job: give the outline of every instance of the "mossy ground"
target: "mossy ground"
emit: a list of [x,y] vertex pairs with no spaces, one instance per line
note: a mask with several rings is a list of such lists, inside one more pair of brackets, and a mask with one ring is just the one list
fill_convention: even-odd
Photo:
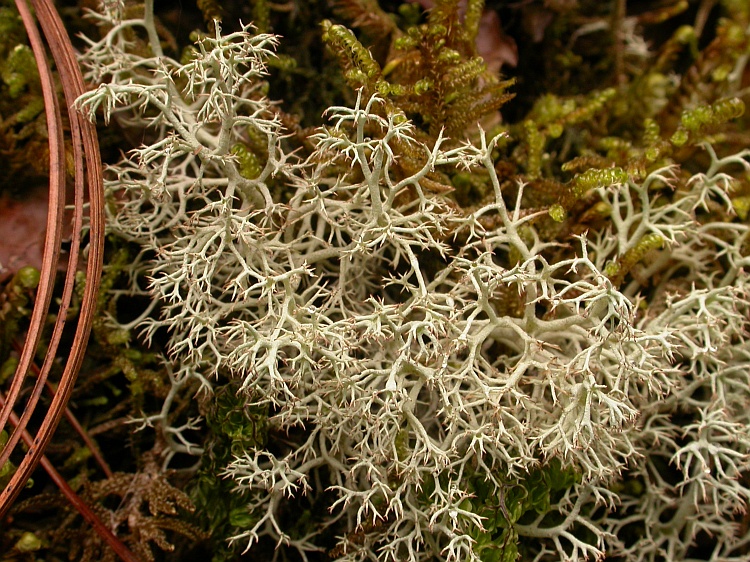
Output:
[[[206,32],[206,16],[220,14],[228,31],[241,19],[283,37],[268,83],[267,95],[274,100],[291,135],[287,142],[302,153],[310,151],[309,135],[329,106],[352,104],[357,87],[381,92],[392,110],[413,119],[427,145],[447,128],[456,142],[477,135],[476,120],[492,130],[508,132],[508,139],[493,155],[510,203],[518,182],[529,183],[522,205],[526,210],[550,209],[534,226],[550,241],[566,243],[583,232],[606,228],[608,212],[589,191],[665,163],[680,163],[685,174],[705,168],[708,157],[699,144],[708,139],[723,155],[750,146],[748,120],[740,106],[749,101],[750,73],[730,75],[739,57],[749,54],[750,9],[742,2],[667,2],[655,10],[649,2],[487,2],[484,9],[496,12],[500,27],[464,29],[465,17],[451,1],[436,2],[444,21],[409,3],[363,0],[272,3],[256,0],[159,7],[165,47],[176,57],[189,46],[192,31]],[[203,416],[207,423],[194,431],[206,450],[198,465],[186,455],[180,471],[163,474],[154,466],[163,444],[149,431],[135,433],[127,418],[157,408],[168,392],[168,375],[156,354],[166,335],[158,334],[147,348],[134,331],[111,331],[106,315],[125,321],[148,303],[122,298],[115,307],[111,294],[128,283],[124,266],[139,253],[124,241],[110,238],[99,315],[71,407],[119,477],[106,484],[86,449],[64,421],[47,455],[103,517],[119,516],[121,537],[140,555],[161,560],[241,560],[240,550],[228,547],[223,539],[255,522],[221,474],[233,451],[256,447],[282,450],[300,436],[269,434],[265,422],[270,412],[242,407],[229,385],[215,398],[201,395],[178,406],[180,420]],[[10,2],[0,4],[0,115],[0,152],[6,172],[0,185],[32,183],[45,173],[46,143],[34,72]],[[74,542],[81,560],[104,560],[108,554],[85,523],[68,508],[42,473],[38,473],[0,534],[0,561],[66,560]],[[496,547],[511,539],[511,523],[536,514],[558,492],[558,481],[576,480],[553,464],[512,488],[502,508],[490,497],[479,508],[494,513],[494,525],[476,533],[476,540],[490,543],[485,560],[512,560],[518,549]],[[22,340],[30,289],[17,280],[5,284],[0,313],[0,373],[7,373],[15,355],[9,342]],[[490,191],[482,173],[452,173],[438,168],[428,179],[434,189],[449,192],[458,213],[471,213]],[[497,32],[517,49],[517,62],[491,74],[478,56],[476,40]],[[612,263],[606,274],[620,287],[639,274],[641,261],[665,242],[652,236]],[[143,132],[115,127],[100,131],[106,157],[139,143]],[[729,221],[747,220],[750,179],[743,177],[732,194],[736,217],[710,206],[701,212]],[[293,533],[303,535],[317,524],[316,511],[327,507],[300,501],[286,515]],[[404,176],[420,166],[422,156],[396,144]],[[134,500],[128,486],[137,478],[148,478],[153,495]],[[334,552],[336,528],[331,528],[317,559],[326,560]],[[263,544],[245,559],[270,559],[272,545]],[[508,312],[518,305],[511,294],[501,296]],[[510,268],[518,258],[509,253],[496,257]],[[245,145],[237,150],[254,151],[250,134]],[[424,255],[426,264],[440,256]],[[622,485],[638,486],[636,479]]]

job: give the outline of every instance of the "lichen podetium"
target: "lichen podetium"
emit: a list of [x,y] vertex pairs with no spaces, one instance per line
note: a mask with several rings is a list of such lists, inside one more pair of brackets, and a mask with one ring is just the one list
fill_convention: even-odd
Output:
[[[739,560],[746,556],[750,532],[741,515],[750,496],[746,475],[750,464],[750,372],[747,220],[737,216],[750,191],[750,156],[742,86],[750,53],[750,18],[745,2],[718,2],[723,17],[705,43],[673,22],[682,7],[617,16],[611,3],[544,2],[527,7],[549,17],[537,49],[548,57],[537,69],[518,68],[519,81],[490,79],[474,48],[483,2],[470,1],[464,17],[456,1],[443,0],[419,24],[375,23],[394,48],[379,59],[360,36],[338,22],[322,23],[323,39],[337,51],[344,79],[355,88],[356,101],[327,108],[325,122],[292,151],[282,125],[287,116],[266,97],[266,65],[279,38],[245,25],[236,32],[204,34],[181,63],[142,38],[159,38],[150,13],[125,20],[115,8],[99,15],[103,38],[90,41],[83,57],[97,86],[78,101],[81,111],[148,130],[146,142],[108,169],[109,231],[143,249],[130,278],[150,280],[148,290],[134,282],[132,290],[157,304],[136,321],[146,341],[165,337],[172,392],[161,411],[143,413],[143,424],[158,427],[166,439],[167,463],[178,454],[203,454],[202,495],[222,485],[204,471],[211,466],[234,491],[231,520],[211,528],[250,554],[275,549],[274,558],[409,561],[587,560]],[[171,409],[200,389],[208,427],[175,424]],[[569,83],[547,74],[541,82],[548,91],[512,97],[527,86],[523,75],[553,66]],[[214,416],[227,397],[232,388],[231,427]],[[659,43],[643,39],[651,24],[669,32]],[[348,0],[348,14],[367,2]]]

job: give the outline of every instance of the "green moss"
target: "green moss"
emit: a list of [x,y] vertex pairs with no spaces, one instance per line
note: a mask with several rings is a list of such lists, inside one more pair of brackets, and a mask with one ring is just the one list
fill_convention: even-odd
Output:
[[565,491],[581,481],[580,476],[574,470],[563,467],[559,460],[553,459],[541,467],[532,471],[522,478],[506,484],[502,493],[496,494],[486,475],[478,473],[470,478],[468,489],[471,495],[461,504],[461,508],[482,517],[482,528],[473,527],[469,533],[476,543],[481,562],[510,562],[524,556],[526,550],[514,528],[517,523],[527,524],[541,516],[543,521],[548,514],[554,519],[550,513],[552,505],[560,499]]
[[32,84],[36,84],[39,79],[38,71],[32,50],[27,45],[19,44],[14,47],[7,56],[0,75],[7,88],[7,94],[13,99],[17,98]]
[[512,85],[512,81],[501,81],[489,74],[482,58],[477,56],[475,44],[483,3],[471,0],[462,16],[457,2],[443,2],[430,11],[424,24],[412,26],[405,30],[392,30],[393,48],[382,68],[370,52],[348,28],[325,21],[323,39],[336,55],[347,82],[354,88],[365,88],[366,95],[378,91],[397,110],[418,121],[433,140],[443,129],[449,137],[460,137],[482,117],[498,109],[514,96],[506,92]]
[[212,537],[212,562],[222,562],[234,560],[244,548],[240,544],[228,545],[223,538],[250,529],[261,517],[248,508],[249,494],[236,489],[231,481],[220,476],[234,455],[242,455],[249,451],[260,450],[265,447],[268,439],[268,408],[247,407],[247,398],[231,383],[222,388],[211,402],[210,409],[206,414],[206,422],[211,432],[211,438],[207,443],[207,452],[203,455],[201,467],[190,483],[190,495],[196,506],[197,523]]
[[17,271],[13,277],[5,286],[0,294],[0,361],[2,377],[6,378],[11,376],[14,369],[15,359],[10,354],[14,340],[18,340],[23,335],[26,324],[31,315],[34,295],[40,279],[40,272],[34,267],[24,267]]

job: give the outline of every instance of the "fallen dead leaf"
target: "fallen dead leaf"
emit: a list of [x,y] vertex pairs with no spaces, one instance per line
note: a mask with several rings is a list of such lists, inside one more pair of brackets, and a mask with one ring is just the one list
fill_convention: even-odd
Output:
[[29,189],[22,198],[12,196],[6,192],[0,193],[0,282],[13,275],[19,269],[26,266],[41,268],[45,236],[48,204],[48,194],[46,186],[42,185]]

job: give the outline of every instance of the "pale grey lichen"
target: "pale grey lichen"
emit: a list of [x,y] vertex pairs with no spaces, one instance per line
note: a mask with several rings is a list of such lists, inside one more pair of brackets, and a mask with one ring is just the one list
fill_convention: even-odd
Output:
[[[199,420],[175,428],[169,413],[175,396],[192,380],[210,392],[219,373],[232,373],[253,405],[272,405],[270,425],[280,433],[299,426],[306,431],[298,447],[279,456],[261,448],[236,455],[224,474],[252,495],[248,510],[258,517],[254,527],[230,539],[252,545],[264,535],[305,555],[318,549],[315,529],[305,536],[290,536],[277,515],[288,497],[335,493],[326,521],[349,530],[340,537],[339,560],[486,560],[474,536],[487,525],[466,482],[480,474],[498,497],[553,458],[580,477],[534,519],[502,515],[533,560],[579,560],[611,556],[630,561],[690,559],[690,546],[700,532],[714,536],[710,560],[743,560],[750,535],[735,518],[748,501],[750,371],[747,224],[735,222],[695,222],[695,210],[710,204],[732,207],[727,194],[739,170],[750,171],[750,150],[719,159],[707,145],[712,165],[684,182],[673,167],[657,169],[644,178],[595,188],[612,213],[608,229],[579,237],[568,258],[550,264],[544,255],[552,244],[536,234],[536,215],[506,204],[491,153],[497,140],[481,134],[475,144],[425,146],[424,169],[403,179],[395,176],[391,140],[420,146],[411,124],[376,96],[327,111],[329,123],[315,134],[316,151],[302,162],[282,149],[282,124],[258,89],[276,38],[245,27],[236,33],[203,38],[187,65],[166,57],[152,41],[152,57],[133,54],[127,30],[142,27],[150,39],[156,36],[147,1],[145,18],[120,21],[114,8],[99,17],[111,28],[84,55],[90,78],[102,83],[78,101],[83,111],[147,128],[150,141],[108,170],[109,229],[144,249],[132,267],[133,291],[153,298],[153,305],[127,327],[140,326],[148,340],[161,328],[168,329],[172,390],[162,410],[141,420],[160,429],[170,446],[165,465],[175,453],[201,453],[202,447],[188,438]],[[422,188],[419,181],[436,166],[483,170],[494,190],[494,200],[466,216],[447,197]],[[636,278],[620,289],[606,275],[607,264],[636,247],[649,234],[664,240],[640,275],[661,280],[647,296]],[[244,178],[232,150],[248,126],[268,139],[264,168],[256,178]],[[521,315],[500,314],[496,295],[507,287],[520,296]],[[520,258],[513,267],[502,267],[495,255],[512,253]],[[272,191],[272,182],[292,195],[281,201]],[[661,201],[655,195],[669,187],[680,188]],[[720,276],[710,261],[721,258],[725,268]],[[148,288],[137,285],[144,274],[151,280]],[[428,254],[440,267],[424,265]],[[492,229],[481,218],[496,217]]]

